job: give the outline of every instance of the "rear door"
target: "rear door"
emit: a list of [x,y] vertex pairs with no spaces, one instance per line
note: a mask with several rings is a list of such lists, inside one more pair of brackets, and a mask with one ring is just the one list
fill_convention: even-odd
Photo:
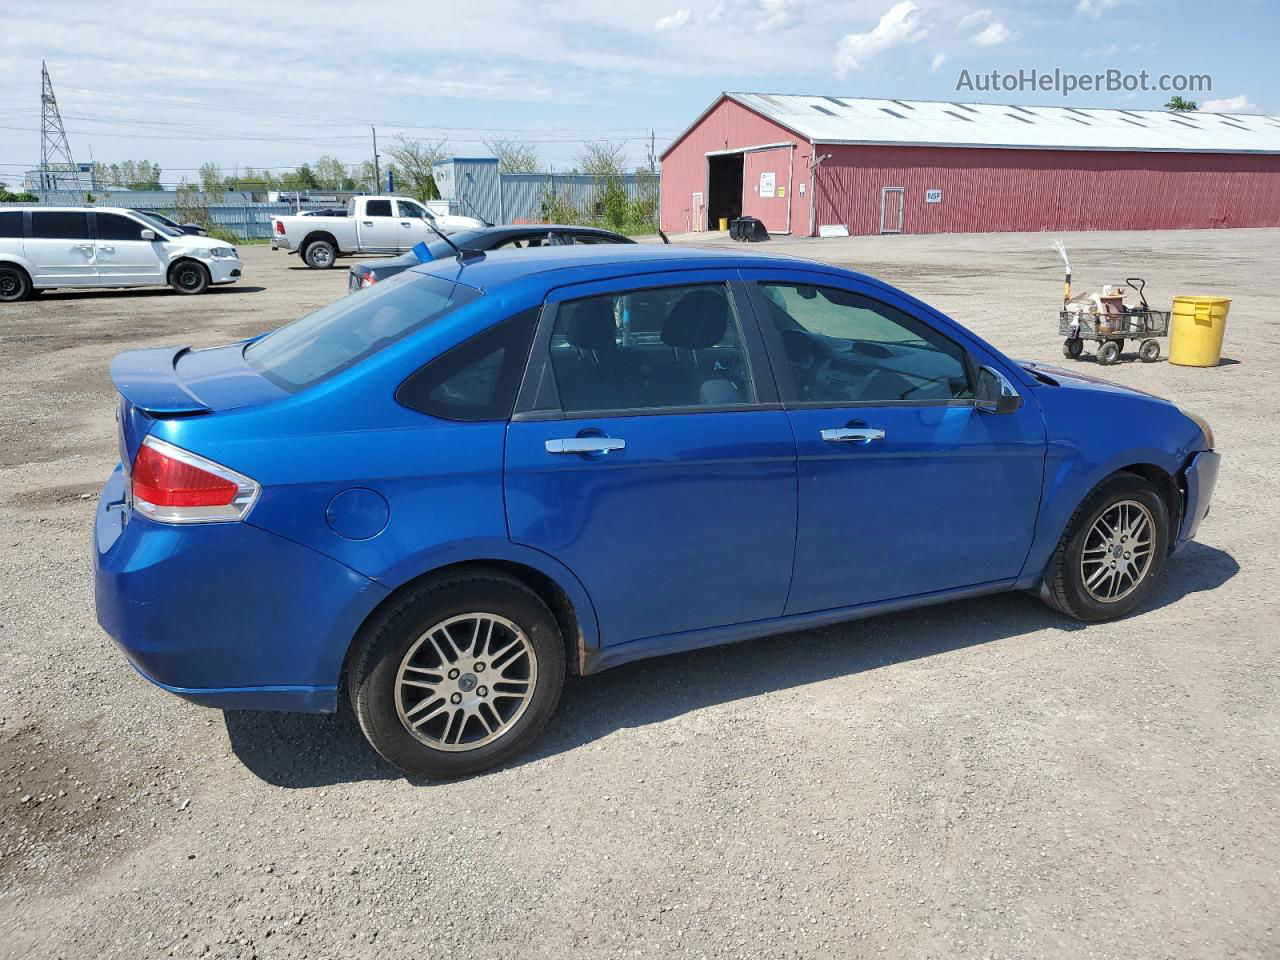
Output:
[[[605,646],[779,616],[785,605],[794,547],[795,449],[786,413],[780,408],[754,323],[722,272],[700,271],[573,286],[554,292],[546,304],[515,416],[507,433],[505,489],[511,539],[553,555],[577,575],[592,596]],[[649,315],[641,326],[659,331],[655,337],[627,339],[622,317],[642,311]]]
[[973,382],[978,365],[996,360],[976,354],[889,291],[845,279],[793,271],[744,271],[774,362],[795,435],[798,455],[798,526],[795,572],[786,613],[797,614],[1012,580],[1019,574],[1030,547],[1041,496],[1045,454],[1045,427],[1037,403],[1025,389],[1023,407],[1011,413],[985,413],[975,405]]
[[400,221],[394,214],[393,205],[394,201],[388,198],[366,199],[363,213],[356,222],[360,249],[364,251],[379,252],[391,252],[399,250],[400,239],[399,234],[404,228],[400,226]]
[[[163,243],[154,229],[140,221],[122,214],[95,212],[93,216],[96,222],[95,254],[99,277],[103,285],[117,285],[121,286],[159,284],[165,283],[168,260]],[[158,239],[144,240],[141,235],[143,230],[151,230]]]
[[771,233],[790,233],[790,185],[793,148],[789,145],[745,152],[744,158],[742,215],[758,218]]
[[63,211],[57,210],[34,210],[30,212],[31,226],[30,234],[24,244],[27,259],[32,263],[34,272],[33,281],[36,287],[59,286],[94,286],[98,281],[94,244],[90,227],[90,212],[86,210]]

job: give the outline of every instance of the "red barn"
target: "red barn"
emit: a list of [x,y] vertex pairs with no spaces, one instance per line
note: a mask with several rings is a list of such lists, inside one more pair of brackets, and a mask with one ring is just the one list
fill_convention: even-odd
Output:
[[1068,230],[1113,230],[1280,226],[1280,117],[1271,116],[870,99],[866,98],[725,93],[706,110],[662,154],[661,226],[668,232],[717,229],[720,220],[746,215],[761,219],[771,232],[813,236],[825,225],[844,225],[851,234]]

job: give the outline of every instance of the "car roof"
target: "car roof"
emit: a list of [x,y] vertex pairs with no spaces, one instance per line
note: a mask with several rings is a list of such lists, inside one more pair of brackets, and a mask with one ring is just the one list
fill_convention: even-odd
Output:
[[565,275],[554,278],[544,277],[548,286],[603,278],[620,273],[638,273],[668,269],[758,267],[776,267],[815,269],[825,272],[847,274],[851,272],[822,263],[790,257],[735,250],[721,250],[674,245],[645,243],[633,244],[549,247],[531,255],[528,251],[494,251],[461,263],[455,258],[445,258],[409,268],[414,272],[437,275],[482,290],[549,273]]

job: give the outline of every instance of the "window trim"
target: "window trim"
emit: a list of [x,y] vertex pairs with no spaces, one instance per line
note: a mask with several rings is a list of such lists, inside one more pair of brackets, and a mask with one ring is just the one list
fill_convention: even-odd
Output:
[[[783,409],[772,368],[760,331],[754,307],[747,305],[747,292],[735,271],[700,269],[633,275],[596,280],[554,288],[546,296],[511,420],[515,422],[576,420],[628,417],[686,415],[702,413],[746,413]],[[738,321],[747,373],[755,392],[755,402],[710,406],[696,405],[609,409],[567,412],[563,409],[550,355],[550,344],[561,304],[600,295],[620,295],[673,286],[724,286]]]
[[982,365],[975,356],[972,348],[915,311],[891,302],[871,291],[837,276],[799,271],[788,276],[763,270],[759,271],[743,271],[743,283],[769,353],[783,406],[787,409],[856,409],[899,407],[974,407],[977,397],[916,400],[798,400],[798,387],[779,332],[770,319],[767,300],[761,287],[766,284],[786,284],[809,283],[814,286],[824,286],[862,297],[884,307],[907,315],[956,348],[961,354],[970,389],[975,390],[977,368]]

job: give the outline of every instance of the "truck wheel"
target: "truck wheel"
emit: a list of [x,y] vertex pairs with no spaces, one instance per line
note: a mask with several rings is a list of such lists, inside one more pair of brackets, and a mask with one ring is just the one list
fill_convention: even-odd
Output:
[[356,642],[348,679],[356,717],[370,744],[386,759],[407,772],[432,777],[461,777],[504,762],[523,751],[536,737],[556,708],[565,675],[565,649],[556,620],[542,600],[520,581],[497,572],[477,571],[444,576],[417,586],[375,619]]
[[30,279],[24,270],[18,267],[9,265],[0,265],[0,302],[17,302],[28,298],[32,293],[32,287]]
[[1053,608],[1074,619],[1090,622],[1113,620],[1128,613],[1145,599],[1161,572],[1166,557],[1171,533],[1168,509],[1153,483],[1137,475],[1121,472],[1104,479],[1075,511],[1049,564],[1041,589],[1041,598]]
[[174,290],[185,295],[192,295],[204,293],[210,284],[210,274],[204,265],[192,260],[180,260],[170,269],[169,282]]
[[315,269],[327,269],[333,266],[336,258],[336,250],[333,244],[327,241],[312,241],[303,252],[303,258],[309,267]]
[[1113,340],[1108,340],[1099,347],[1097,358],[1098,363],[1102,365],[1111,365],[1117,362],[1121,353],[1121,344]]

